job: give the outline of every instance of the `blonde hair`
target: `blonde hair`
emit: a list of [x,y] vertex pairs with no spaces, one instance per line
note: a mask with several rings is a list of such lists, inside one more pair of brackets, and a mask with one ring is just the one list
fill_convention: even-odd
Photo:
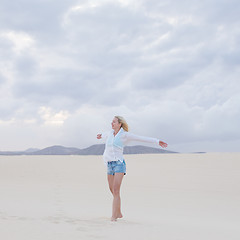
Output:
[[120,123],[122,128],[126,131],[128,132],[129,129],[128,125],[126,121],[123,117],[119,116],[115,116],[115,118],[117,118],[119,123]]

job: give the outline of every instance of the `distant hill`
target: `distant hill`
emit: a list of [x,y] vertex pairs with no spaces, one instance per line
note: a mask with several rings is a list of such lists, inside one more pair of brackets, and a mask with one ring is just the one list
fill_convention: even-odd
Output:
[[27,154],[32,155],[73,155],[78,154],[76,153],[80,150],[77,148],[72,148],[60,146],[50,146],[52,147],[48,147],[41,150],[35,151]]
[[[25,151],[12,152],[10,151],[0,151],[0,155],[102,155],[104,151],[105,145],[103,144],[96,144],[84,149],[73,148],[71,147],[57,146],[53,146],[42,149],[41,150],[37,149],[32,149],[32,148]],[[137,154],[166,153],[176,153],[176,152],[160,149],[162,148],[156,148],[137,145],[139,146],[128,146],[124,148],[124,154]]]
[[160,148],[156,148],[139,145],[135,145],[137,146],[126,146],[124,149],[124,154],[143,154],[160,153],[177,153],[172,151],[162,149]]
[[26,150],[23,152],[28,152],[29,153],[39,151],[41,149],[34,148],[30,148]]
[[104,151],[105,147],[105,144],[97,144],[93,145],[84,149],[79,150],[78,154],[81,155],[102,155]]

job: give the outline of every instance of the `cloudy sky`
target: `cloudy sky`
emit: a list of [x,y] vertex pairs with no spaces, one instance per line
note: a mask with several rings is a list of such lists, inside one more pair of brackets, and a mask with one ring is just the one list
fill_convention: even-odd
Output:
[[240,4],[238,0],[104,0],[79,1],[75,0],[21,0],[15,1],[1,0],[0,13],[0,150],[24,150],[31,147],[42,148],[54,145],[60,145],[83,148],[100,142],[96,139],[96,134],[111,129],[111,122],[114,115],[123,115],[129,123],[131,132],[141,135],[156,137],[169,143],[169,150],[185,152],[198,151],[239,151],[240,140]]

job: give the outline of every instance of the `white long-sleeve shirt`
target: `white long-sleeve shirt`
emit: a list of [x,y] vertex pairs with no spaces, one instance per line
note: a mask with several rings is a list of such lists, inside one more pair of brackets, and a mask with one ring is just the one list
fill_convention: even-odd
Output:
[[103,133],[102,136],[103,139],[106,139],[105,150],[103,155],[104,163],[107,164],[107,162],[116,161],[120,160],[122,163],[123,159],[123,152],[124,146],[128,145],[129,143],[133,141],[137,141],[147,143],[151,143],[159,145],[159,139],[155,138],[146,137],[140,136],[127,132],[122,128],[118,132],[115,137],[113,129],[111,132],[107,133]]

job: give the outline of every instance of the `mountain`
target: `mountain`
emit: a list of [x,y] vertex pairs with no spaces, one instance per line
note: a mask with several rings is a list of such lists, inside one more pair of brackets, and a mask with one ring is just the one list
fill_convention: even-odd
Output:
[[78,150],[80,151],[76,154],[81,155],[102,155],[104,151],[105,147],[105,144],[96,144],[94,145],[93,145],[84,149]]
[[[40,150],[38,149],[29,149],[25,151],[19,152],[21,151],[17,152],[4,151],[0,152],[0,155],[102,155],[104,151],[105,145],[103,144],[96,144],[84,149],[73,148],[71,147],[58,146],[58,145],[45,148]],[[137,145],[139,146],[128,146],[124,148],[124,154],[142,154],[161,153],[174,153],[176,152],[160,149],[161,148],[156,148]]]
[[77,148],[72,148],[60,146],[50,146],[52,147],[48,147],[41,150],[35,151],[28,154],[33,155],[73,155],[78,154],[76,153],[80,150]]
[[41,149],[34,148],[30,148],[26,150],[23,152],[29,153],[39,151]]
[[135,145],[137,146],[126,146],[124,149],[124,154],[144,154],[161,153],[177,153],[172,151],[162,149],[160,148],[156,148],[139,145]]

